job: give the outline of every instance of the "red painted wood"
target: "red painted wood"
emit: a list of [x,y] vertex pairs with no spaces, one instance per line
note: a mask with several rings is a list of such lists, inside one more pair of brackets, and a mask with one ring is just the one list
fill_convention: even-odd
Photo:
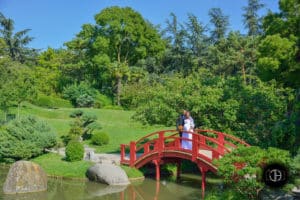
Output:
[[134,167],[134,164],[136,160],[136,144],[133,140],[131,143],[130,141],[130,166],[133,167]]
[[218,134],[217,132],[218,138],[217,138],[219,145],[218,143],[218,148],[217,148],[220,153],[223,154],[224,154],[224,134],[219,132]]
[[149,153],[150,149],[150,144],[149,143],[145,143],[144,146],[144,154],[145,154]]
[[121,149],[120,154],[121,158],[120,156],[120,162],[123,163],[125,159],[125,145],[123,144],[120,145],[120,151]]
[[153,163],[155,164],[156,172],[156,181],[159,181],[160,179],[160,164],[158,160],[154,160]]
[[[121,144],[120,147],[121,164],[125,164],[134,167],[139,168],[148,163],[153,162],[156,168],[156,179],[160,180],[160,165],[169,162],[173,162],[177,163],[182,159],[190,160],[196,163],[204,176],[202,187],[205,191],[205,173],[209,170],[215,173],[217,171],[217,167],[212,164],[213,159],[219,159],[220,157],[236,148],[238,144],[249,146],[247,143],[231,135],[212,130],[204,130],[196,129],[192,135],[192,139],[180,138],[176,130],[165,130],[152,133],[143,137],[136,142],[132,141],[129,145]],[[182,149],[181,146],[181,140],[192,141],[192,150]],[[199,151],[202,150],[207,150],[212,152],[212,159]],[[129,146],[129,159],[126,158],[126,146]],[[137,152],[140,152],[143,151],[142,155],[137,158]],[[243,166],[235,166],[238,168]]]
[[201,177],[202,175],[201,179],[201,183],[202,195],[202,199],[204,199],[205,195],[206,181],[206,174],[207,170],[204,168],[202,167],[200,168],[201,172]]
[[195,162],[196,158],[197,158],[199,149],[198,144],[199,143],[198,140],[199,136],[195,134],[194,133],[192,140],[192,161]]

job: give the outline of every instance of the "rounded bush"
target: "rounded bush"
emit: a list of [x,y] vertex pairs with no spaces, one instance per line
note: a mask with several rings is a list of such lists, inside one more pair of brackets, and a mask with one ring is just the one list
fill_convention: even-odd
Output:
[[97,133],[93,134],[92,138],[91,141],[92,139],[92,144],[101,146],[102,145],[108,144],[109,142],[109,137],[107,133],[103,132],[95,132]]
[[94,104],[94,98],[92,96],[85,94],[81,95],[76,99],[77,108],[78,107],[92,107]]
[[38,156],[44,153],[45,149],[54,147],[56,144],[56,134],[54,130],[45,122],[35,117],[31,116],[27,116],[19,119],[12,120],[4,126],[0,127],[0,160],[15,160],[26,159]]
[[69,161],[79,161],[83,159],[84,153],[84,148],[82,144],[78,141],[70,141],[67,146],[66,149],[66,160]]

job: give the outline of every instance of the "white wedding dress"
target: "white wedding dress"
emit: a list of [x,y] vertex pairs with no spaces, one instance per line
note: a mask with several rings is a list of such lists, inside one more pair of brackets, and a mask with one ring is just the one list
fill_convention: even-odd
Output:
[[[193,126],[193,121],[189,119],[185,119],[184,121],[184,125],[183,129],[182,138],[186,138],[191,140],[192,138],[192,134],[185,131],[193,132],[194,124]],[[182,148],[185,149],[192,150],[192,141],[186,140],[183,139],[181,145],[182,143]]]

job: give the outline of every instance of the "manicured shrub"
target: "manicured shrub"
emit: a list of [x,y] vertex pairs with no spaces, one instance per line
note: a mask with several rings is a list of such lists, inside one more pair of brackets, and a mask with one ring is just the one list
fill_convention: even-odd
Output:
[[39,95],[35,101],[32,103],[34,104],[41,107],[48,108],[52,108],[53,104],[53,103],[52,99],[48,96],[44,95]]
[[80,95],[76,100],[77,107],[92,107],[94,104],[94,98],[91,96],[87,94],[82,94],[84,95]]
[[91,140],[92,140],[92,144],[99,145],[99,146],[104,145],[109,143],[109,137],[107,133],[100,131],[102,132],[98,132],[94,133]]
[[84,153],[84,149],[83,144],[78,141],[74,140],[73,140],[69,142],[66,148],[66,160],[71,162],[75,161],[79,161],[83,159]]
[[37,118],[31,116],[27,116],[18,120],[12,120],[7,126],[0,129],[0,159],[5,160],[9,159],[14,160],[26,159],[37,156],[42,154],[46,148],[50,148],[56,145],[56,133],[49,127],[47,123],[37,119]]
[[69,100],[62,99],[58,97],[48,96],[43,94],[39,94],[37,98],[33,103],[34,104],[41,107],[48,108],[69,108],[73,107]]
[[99,129],[97,130],[101,129],[101,125],[97,122],[97,116],[94,114],[88,112],[84,112],[80,110],[74,110],[70,115],[70,117],[75,118],[76,118],[74,122],[74,123],[71,124],[71,128],[69,132],[68,136],[64,137],[64,142],[67,142],[73,138],[77,138],[77,139],[81,136],[83,140],[90,139],[93,131]]

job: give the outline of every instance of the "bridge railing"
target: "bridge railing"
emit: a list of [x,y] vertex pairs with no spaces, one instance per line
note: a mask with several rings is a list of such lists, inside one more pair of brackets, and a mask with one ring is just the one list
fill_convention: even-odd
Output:
[[[193,160],[199,157],[211,161],[216,158],[220,158],[222,156],[226,153],[237,147],[238,144],[248,146],[248,144],[241,140],[235,137],[221,132],[210,130],[202,130],[198,129],[193,132],[186,132],[192,135],[192,139],[184,138],[179,136],[177,130],[167,130],[155,132],[150,134],[143,137],[137,141],[131,141],[129,145],[121,144],[121,163],[133,166],[136,161],[144,156],[148,154],[155,153],[161,154],[164,151],[169,150],[180,151],[184,151],[192,155]],[[183,149],[181,145],[182,141],[190,141],[192,144],[192,149]],[[210,157],[206,155],[202,151],[210,151],[212,155]],[[129,154],[125,153],[129,150]]]

